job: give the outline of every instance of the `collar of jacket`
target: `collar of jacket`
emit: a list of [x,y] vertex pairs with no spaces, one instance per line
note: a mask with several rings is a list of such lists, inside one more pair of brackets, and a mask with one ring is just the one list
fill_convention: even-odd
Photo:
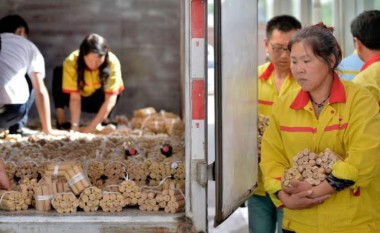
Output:
[[[334,71],[333,79],[333,83],[330,96],[329,103],[345,103],[346,101],[346,95],[344,86],[337,74]],[[310,97],[308,92],[301,89],[295,99],[292,103],[290,107],[293,109],[298,110],[304,108],[310,100]]]
[[268,66],[265,70],[259,77],[260,78],[258,79],[265,80],[269,79],[274,69],[274,66],[272,62],[270,62]]
[[[272,62],[270,62],[268,66],[265,70],[258,78],[260,80],[268,80],[273,72],[274,70],[274,66]],[[290,72],[289,76],[292,77],[292,75]]]
[[362,67],[361,70],[362,71],[364,70],[374,63],[380,61],[380,54],[375,54],[377,55],[374,55],[367,60]]

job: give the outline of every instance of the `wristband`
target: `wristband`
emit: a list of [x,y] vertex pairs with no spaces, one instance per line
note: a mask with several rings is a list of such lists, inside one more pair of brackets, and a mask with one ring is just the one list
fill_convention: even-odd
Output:
[[355,184],[355,182],[350,180],[342,179],[335,177],[331,174],[329,174],[326,178],[326,180],[331,187],[336,191],[340,191],[346,188]]
[[79,124],[77,123],[72,123],[72,126],[75,127],[79,127]]

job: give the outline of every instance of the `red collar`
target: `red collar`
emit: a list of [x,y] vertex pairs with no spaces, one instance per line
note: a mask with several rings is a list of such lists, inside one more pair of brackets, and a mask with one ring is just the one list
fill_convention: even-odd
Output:
[[[265,70],[259,77],[260,80],[268,80],[273,72],[274,70],[274,66],[272,62],[270,62],[268,66]],[[292,75],[290,72],[290,77],[292,77]]]
[[376,54],[378,55],[375,55],[369,58],[364,64],[361,69],[361,71],[365,70],[367,68],[371,65],[376,62],[379,62],[380,60],[380,54]]
[[[333,83],[331,91],[331,97],[330,95],[329,103],[345,103],[346,101],[346,96],[345,89],[343,84],[336,73],[334,73],[333,79]],[[304,91],[301,89],[294,101],[292,103],[290,107],[293,109],[297,110],[302,108],[305,107],[310,100],[310,97],[308,92]]]
[[269,79],[274,69],[274,67],[273,63],[270,62],[268,66],[264,72],[258,77],[260,78],[258,79],[265,80]]

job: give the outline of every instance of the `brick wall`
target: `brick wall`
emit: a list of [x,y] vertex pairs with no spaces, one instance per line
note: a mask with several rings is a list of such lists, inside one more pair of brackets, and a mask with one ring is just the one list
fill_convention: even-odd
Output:
[[[115,111],[116,114],[123,114],[131,117],[134,110],[149,106],[179,114],[181,110],[180,95],[180,4],[180,0],[77,0],[73,1],[57,0],[0,0],[0,17],[10,14],[19,14],[28,22],[30,29],[30,38],[37,46],[44,56],[46,65],[46,77],[45,82],[51,92],[50,88],[53,68],[61,63],[70,52],[78,48],[85,35],[91,32],[98,33],[107,39],[113,52],[117,55],[121,63],[124,82],[126,88],[120,101]],[[34,107],[31,114],[32,118],[36,116],[36,111]]]

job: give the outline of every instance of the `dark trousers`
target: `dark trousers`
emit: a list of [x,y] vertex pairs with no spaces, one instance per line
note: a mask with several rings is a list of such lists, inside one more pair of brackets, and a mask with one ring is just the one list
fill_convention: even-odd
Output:
[[12,104],[4,105],[3,108],[4,108],[2,113],[0,113],[0,128],[9,128],[10,131],[16,128],[18,129],[25,125],[27,120],[28,112],[30,109],[34,101],[34,91],[31,92],[29,98],[26,103],[22,104]]
[[26,103],[22,104],[12,104],[4,105],[4,109],[0,115],[0,127],[3,128],[8,128],[9,126],[9,131],[10,133],[14,133],[19,129],[26,125],[28,118],[28,114],[35,100],[35,96],[31,81],[28,75],[26,73],[25,78],[28,84],[30,94],[28,99]]
[[[52,90],[54,104],[55,108],[60,108],[64,109],[64,107],[69,107],[70,98],[70,94],[63,93],[62,88],[63,70],[62,66],[59,66],[54,69],[53,73]],[[81,96],[81,111],[88,113],[97,113],[102,105],[105,99],[105,94],[102,88],[98,88],[91,96],[85,97]],[[118,102],[120,95],[117,96],[117,102]],[[114,109],[114,107],[111,111],[110,116]]]
[[283,233],[280,228],[281,228],[282,224],[283,214],[283,208],[276,208],[268,194],[265,195],[267,196],[253,195],[248,199],[248,225],[250,233],[257,233],[261,232],[270,233],[274,233],[276,232],[276,228],[280,230],[277,230],[278,233]]

